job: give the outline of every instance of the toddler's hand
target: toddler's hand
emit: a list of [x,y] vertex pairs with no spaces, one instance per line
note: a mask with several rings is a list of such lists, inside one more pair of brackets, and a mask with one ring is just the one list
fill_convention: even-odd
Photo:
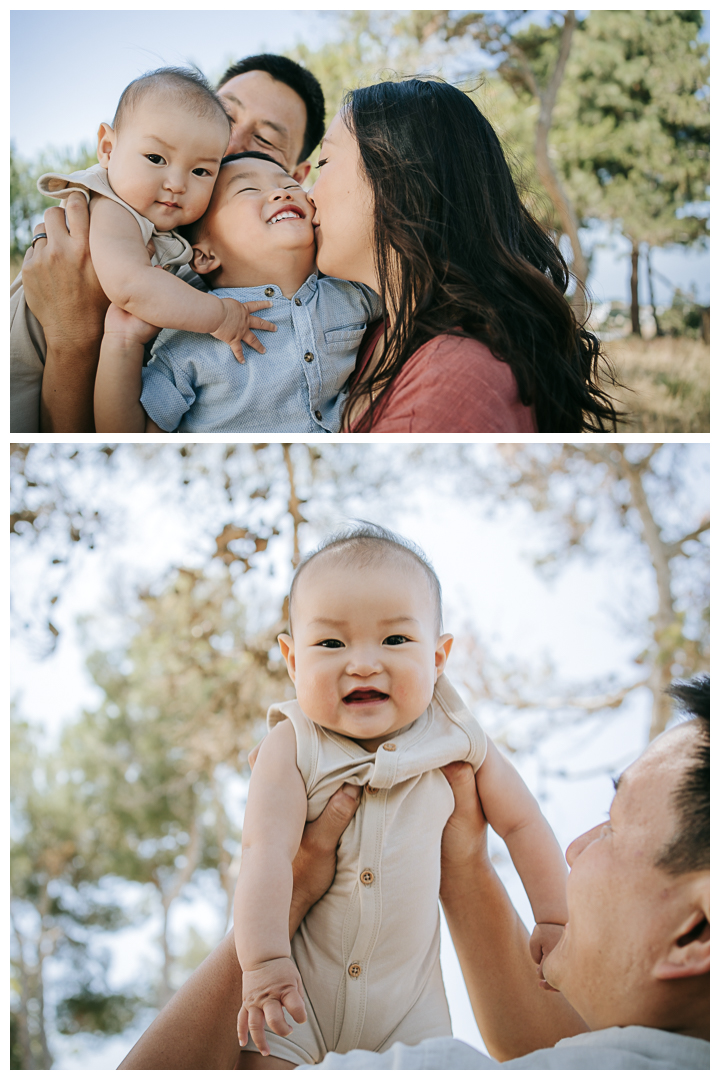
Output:
[[555,989],[544,980],[542,966],[544,959],[557,945],[562,935],[564,928],[562,924],[548,923],[536,924],[530,939],[530,951],[533,959],[538,966],[538,973],[541,988],[551,990]]
[[245,363],[241,342],[244,341],[259,352],[264,353],[265,349],[250,328],[274,331],[278,328],[274,325],[250,313],[273,306],[270,301],[252,301],[242,303],[230,298],[220,298],[225,310],[225,318],[211,335],[227,343],[240,363]]
[[263,963],[256,969],[242,972],[243,1003],[237,1021],[238,1040],[241,1046],[247,1045],[248,1031],[261,1054],[266,1057],[270,1052],[265,1035],[265,1024],[276,1034],[283,1036],[290,1034],[292,1029],[285,1019],[283,1013],[283,1006],[297,1023],[304,1023],[307,1018],[300,975],[296,966],[290,958],[277,958]]

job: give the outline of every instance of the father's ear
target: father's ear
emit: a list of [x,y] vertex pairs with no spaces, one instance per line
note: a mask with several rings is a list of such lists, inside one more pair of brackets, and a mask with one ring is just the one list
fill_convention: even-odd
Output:
[[306,179],[311,169],[311,163],[308,161],[304,161],[296,166],[296,167],[291,174],[293,179],[302,185]]
[[220,269],[221,265],[219,258],[213,252],[209,244],[206,241],[200,240],[193,245],[193,257],[191,263],[193,270],[200,275],[206,275],[214,272]]
[[109,124],[102,122],[98,130],[98,140],[97,155],[99,164],[106,169],[109,165],[111,153],[114,148],[115,142],[115,133]]
[[658,961],[653,970],[655,977],[662,980],[708,975],[710,971],[710,939],[709,880],[700,884],[695,902],[682,923],[678,926],[669,952]]

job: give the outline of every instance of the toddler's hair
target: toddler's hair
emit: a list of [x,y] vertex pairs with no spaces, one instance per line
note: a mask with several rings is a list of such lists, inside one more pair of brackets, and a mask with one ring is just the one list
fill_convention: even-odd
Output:
[[222,117],[227,122],[229,133],[233,121],[219,97],[199,70],[176,67],[165,67],[144,74],[129,84],[121,95],[112,124],[114,130],[118,131],[130,112],[150,93],[163,93],[176,99],[183,109],[203,118]]
[[384,556],[409,558],[422,569],[426,577],[435,601],[436,626],[438,634],[442,632],[442,594],[440,582],[429,560],[420,547],[411,541],[371,522],[360,520],[353,526],[336,532],[325,538],[319,546],[302,560],[296,570],[292,581],[289,598],[288,621],[292,633],[291,620],[293,600],[299,578],[309,563],[321,555],[331,551],[336,553],[347,561],[363,567]]

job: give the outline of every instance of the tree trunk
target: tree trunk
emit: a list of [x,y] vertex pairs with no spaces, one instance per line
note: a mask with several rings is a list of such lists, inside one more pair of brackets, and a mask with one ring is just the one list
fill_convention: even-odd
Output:
[[[563,231],[569,238],[573,253],[572,271],[580,286],[584,286],[588,275],[588,264],[581,247],[579,236],[579,223],[573,207],[560,182],[549,156],[548,140],[557,93],[562,80],[570,49],[572,37],[576,22],[574,11],[567,11],[565,18],[557,64],[548,85],[539,95],[540,107],[535,135],[535,152],[538,175],[550,198],[561,223]],[[578,287],[573,295],[571,304],[579,321],[583,321],[586,313],[585,300],[582,288]]]
[[638,278],[639,246],[636,241],[632,241],[631,264],[631,277],[630,281],[631,293],[631,331],[633,335],[641,335],[638,293]]
[[651,263],[651,246],[648,242],[646,256],[648,283],[651,307],[656,329],[656,336],[661,337],[664,333],[659,322],[654,296],[653,277]]

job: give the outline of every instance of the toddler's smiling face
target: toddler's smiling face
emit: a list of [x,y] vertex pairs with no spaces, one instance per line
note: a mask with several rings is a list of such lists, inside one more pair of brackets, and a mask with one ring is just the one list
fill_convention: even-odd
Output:
[[368,750],[376,750],[385,736],[415,721],[427,707],[452,645],[452,635],[439,635],[436,600],[426,574],[410,555],[382,555],[363,565],[329,551],[316,557],[303,571],[295,586],[292,614],[292,636],[280,635],[280,642],[302,711],[316,723],[357,740]]

